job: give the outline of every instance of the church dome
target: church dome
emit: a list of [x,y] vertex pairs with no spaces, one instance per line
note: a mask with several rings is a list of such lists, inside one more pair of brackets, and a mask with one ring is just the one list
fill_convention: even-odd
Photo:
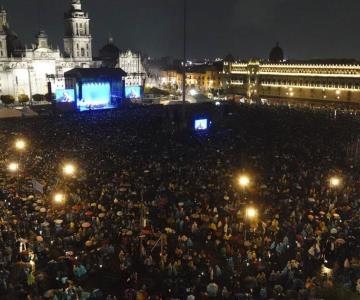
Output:
[[109,38],[109,40],[107,44],[100,49],[99,54],[99,58],[107,65],[111,65],[115,66],[119,57],[120,52],[119,48],[115,45],[112,38]]
[[284,53],[282,48],[280,47],[278,42],[277,42],[275,47],[273,48],[272,49],[269,56],[269,61],[272,62],[276,63],[280,62],[284,60]]
[[10,56],[17,57],[21,57],[22,55],[22,51],[24,51],[24,46],[23,46],[21,41],[16,33],[12,30],[7,27],[4,28],[7,36],[6,38],[7,46],[7,50]]

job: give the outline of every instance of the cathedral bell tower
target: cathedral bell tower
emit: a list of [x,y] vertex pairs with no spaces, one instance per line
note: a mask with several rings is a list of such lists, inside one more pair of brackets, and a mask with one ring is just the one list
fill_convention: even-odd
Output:
[[64,15],[65,25],[64,49],[66,57],[71,57],[78,61],[88,61],[92,60],[92,38],[89,26],[90,20],[87,13],[82,10],[81,0],[71,0],[71,6],[69,11]]
[[5,9],[1,6],[0,11],[0,59],[2,58],[6,58],[8,57],[7,50],[7,36],[6,29],[8,25],[7,20],[7,13]]

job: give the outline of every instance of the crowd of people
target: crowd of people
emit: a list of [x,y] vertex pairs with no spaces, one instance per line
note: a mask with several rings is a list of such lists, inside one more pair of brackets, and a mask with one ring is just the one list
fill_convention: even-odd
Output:
[[[189,123],[195,116],[207,114],[214,122],[209,130],[199,132],[180,126],[181,108],[150,107],[42,117],[0,122],[0,299],[50,299],[54,300],[101,299],[113,300],[168,299],[360,299],[360,175],[355,152],[346,151],[358,137],[360,121],[356,115],[343,112],[335,116],[331,110],[250,105],[214,105],[189,106],[186,113]],[[67,161],[77,166],[75,176],[63,177],[61,166]],[[14,141],[19,138],[26,140],[26,149],[20,153],[14,149]],[[17,173],[10,173],[6,167],[10,161],[18,161],[20,167]],[[53,202],[54,192],[65,194],[65,201]],[[237,178],[247,175],[250,184],[241,187]],[[250,206],[255,213],[250,217],[245,213]],[[330,185],[330,178],[337,178],[337,184]]]

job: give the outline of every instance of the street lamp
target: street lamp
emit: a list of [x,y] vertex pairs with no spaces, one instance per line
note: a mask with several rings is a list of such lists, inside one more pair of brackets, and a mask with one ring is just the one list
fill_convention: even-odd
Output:
[[26,144],[25,140],[21,139],[19,139],[15,141],[15,147],[18,151],[22,151],[25,150],[26,146]]
[[[247,207],[245,210],[245,221],[247,220],[250,222],[256,218],[258,214],[258,210],[253,207]],[[247,240],[246,233],[246,222],[245,222],[244,227],[245,227],[244,232],[244,238],[245,242]]]
[[249,186],[250,182],[250,178],[246,175],[241,175],[239,178],[238,183],[239,181],[239,185],[243,188],[247,188],[245,187]]
[[55,193],[53,199],[54,202],[58,204],[62,204],[65,200],[65,195],[61,193]]
[[256,218],[258,213],[256,209],[252,207],[247,207],[245,211],[245,215],[247,219],[251,220],[255,218]]
[[76,171],[76,168],[73,164],[69,163],[68,163],[63,166],[63,174],[66,176],[72,176],[74,175]]
[[339,177],[333,176],[335,177],[331,177],[329,181],[330,185],[330,187],[331,187],[335,188],[340,186],[341,182],[341,179]]
[[19,164],[16,162],[13,162],[9,163],[8,167],[7,167],[9,171],[13,173],[18,172],[19,168]]

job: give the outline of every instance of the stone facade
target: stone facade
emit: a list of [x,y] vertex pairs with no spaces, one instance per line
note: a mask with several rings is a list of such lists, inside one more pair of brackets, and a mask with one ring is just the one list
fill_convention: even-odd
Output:
[[321,63],[309,62],[285,62],[273,63],[257,61],[251,61],[247,62],[224,62],[224,73],[227,79],[227,84],[233,88],[239,93],[245,95],[249,98],[289,98],[311,100],[322,100],[352,102],[360,102],[360,64],[354,63],[347,63],[341,64],[337,62],[325,62]]
[[59,88],[64,88],[64,83],[63,76],[65,72],[76,67],[89,67],[93,66],[92,53],[92,39],[89,26],[90,20],[87,13],[82,10],[82,6],[80,0],[72,0],[70,8],[64,18],[65,25],[64,48],[65,52],[63,54],[58,48],[54,49],[49,45],[46,33],[42,31],[37,34],[35,44],[30,48],[23,47],[15,32],[12,31],[7,21],[7,12],[2,8],[0,12],[0,95],[10,94],[16,97],[21,94],[27,94],[30,98],[35,94],[45,94],[48,92],[47,85],[48,81],[47,76],[50,75],[56,79],[52,81],[52,90],[54,91]]

